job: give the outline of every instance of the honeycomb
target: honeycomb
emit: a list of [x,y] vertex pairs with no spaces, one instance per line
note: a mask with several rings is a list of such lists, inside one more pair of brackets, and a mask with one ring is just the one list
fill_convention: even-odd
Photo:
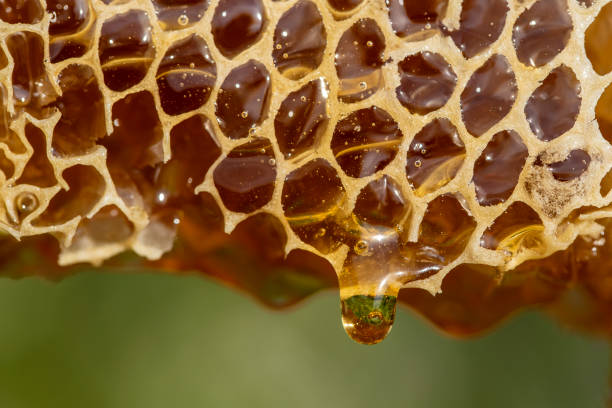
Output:
[[118,265],[127,250],[147,260],[149,266],[171,272],[196,270],[248,291],[274,306],[286,306],[321,288],[339,285],[343,325],[353,340],[368,344],[380,342],[392,327],[398,297],[449,333],[465,335],[482,331],[521,306],[546,304],[569,325],[608,332],[612,326],[610,271],[612,211],[612,3],[604,0],[51,0],[0,0],[0,260],[7,271],[25,249],[38,252],[40,260],[21,263],[19,275],[63,276],[76,263]]

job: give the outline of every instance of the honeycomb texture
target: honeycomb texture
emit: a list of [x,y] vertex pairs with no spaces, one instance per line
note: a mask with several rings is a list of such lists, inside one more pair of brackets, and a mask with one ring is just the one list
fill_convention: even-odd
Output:
[[[440,294],[447,274],[461,270],[477,291],[480,274],[495,282],[535,262],[545,265],[577,241],[591,243],[593,257],[606,240],[606,222],[612,215],[612,57],[612,6],[609,1],[545,0],[414,0],[114,0],[5,0],[0,16],[0,230],[18,239],[48,234],[60,241],[59,265],[104,261],[128,249],[169,269],[198,269],[198,263],[184,262],[221,239],[214,228],[270,244],[261,257],[273,249],[285,258],[317,270],[334,269],[338,278],[345,328],[358,342],[379,342],[391,327],[399,290],[406,287]],[[427,306],[433,321],[436,307]]]

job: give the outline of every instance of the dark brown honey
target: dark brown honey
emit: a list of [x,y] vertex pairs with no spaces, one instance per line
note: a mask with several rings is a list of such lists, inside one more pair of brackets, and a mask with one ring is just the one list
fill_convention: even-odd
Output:
[[513,131],[503,131],[494,135],[474,165],[474,176],[473,180],[477,198],[480,204],[486,206],[499,204],[505,202],[511,195],[515,187],[528,155],[528,150],[517,133]]
[[553,70],[533,93],[525,106],[525,114],[533,132],[540,140],[549,141],[559,137],[573,127],[581,105],[581,87],[574,73],[569,67],[562,65]]
[[523,64],[536,67],[541,66],[549,62],[565,48],[569,40],[573,27],[567,8],[567,0],[538,0],[517,19],[513,31],[513,42],[516,48],[518,58]]
[[385,38],[380,28],[374,19],[365,18],[357,21],[341,37],[335,53],[335,65],[340,84],[339,99],[344,102],[356,102],[367,98],[379,89],[385,85],[380,68],[384,63],[383,54],[385,47]]
[[328,86],[325,80],[321,78],[309,82],[301,88],[289,94],[280,106],[274,122],[275,134],[279,148],[286,159],[294,158],[318,145],[320,137],[327,127],[329,118],[327,112]]
[[402,138],[402,134],[393,118],[386,111],[374,106],[369,108],[356,111],[346,118],[337,123],[331,143],[331,148],[338,163],[347,175],[358,178],[369,176],[386,167],[394,158],[397,153],[398,145]]
[[454,91],[457,79],[456,74],[441,55],[426,51],[407,57],[398,64],[401,84],[396,89],[397,99],[412,113],[417,113],[423,115],[436,110],[444,106]]
[[461,111],[463,120],[469,132],[477,137],[483,134],[507,115],[514,104],[517,92],[517,87],[515,75],[505,57],[500,55],[495,55],[474,72],[461,95]]
[[247,137],[251,129],[263,121],[267,113],[267,106],[270,89],[270,76],[266,68],[260,63],[252,60],[231,71],[222,84],[216,103],[216,113],[219,124],[225,135],[232,139],[238,139]]
[[307,0],[301,0],[281,16],[274,33],[274,46],[272,54],[275,65],[283,75],[291,79],[300,79],[318,67],[322,62],[327,41],[327,36],[321,15],[315,4]]

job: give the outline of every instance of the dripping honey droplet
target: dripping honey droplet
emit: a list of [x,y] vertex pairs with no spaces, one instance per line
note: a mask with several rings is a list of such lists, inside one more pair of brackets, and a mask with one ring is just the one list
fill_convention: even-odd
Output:
[[341,300],[342,320],[344,328],[348,335],[355,341],[359,343],[369,345],[378,343],[384,339],[390,331],[394,321],[397,296],[383,295],[374,296],[364,295],[355,295]]

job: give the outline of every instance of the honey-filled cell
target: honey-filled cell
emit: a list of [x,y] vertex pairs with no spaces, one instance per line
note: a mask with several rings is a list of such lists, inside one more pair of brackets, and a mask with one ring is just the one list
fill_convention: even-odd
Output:
[[116,15],[105,21],[102,26],[98,49],[100,65],[104,74],[104,80],[107,87],[114,91],[123,91],[132,87],[142,81],[147,73],[155,55],[149,16],[143,11],[132,10],[122,14]]
[[382,75],[381,68],[384,63],[385,38],[379,26],[374,19],[365,18],[357,21],[346,31],[341,36],[335,54],[335,66],[337,75],[340,81],[339,98],[342,102],[351,103],[360,101],[369,97],[384,86],[384,80]]

